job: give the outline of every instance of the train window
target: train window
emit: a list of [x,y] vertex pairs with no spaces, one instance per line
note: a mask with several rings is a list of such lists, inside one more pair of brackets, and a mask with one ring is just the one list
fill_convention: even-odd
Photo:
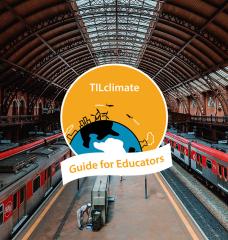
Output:
[[180,150],[182,154],[183,152],[184,154],[184,147],[182,145]]
[[57,162],[55,164],[55,171],[56,173],[59,169],[60,171],[60,164],[61,163]]
[[0,226],[3,222],[3,204],[0,204]]
[[178,144],[176,142],[176,148],[178,151]]
[[51,166],[49,166],[48,169],[48,179],[51,175]]
[[228,168],[224,167],[224,177],[226,181],[227,179],[227,169]]
[[16,192],[13,196],[13,209],[14,211],[17,207],[17,194]]
[[20,191],[20,205],[24,200],[24,188],[21,188]]
[[39,189],[40,185],[40,176],[37,176],[33,181],[33,193],[34,193]]
[[201,166],[202,164],[202,156],[199,154],[197,154],[197,161]]
[[219,175],[222,176],[222,167],[223,166],[219,165]]
[[212,162],[211,161],[207,159],[206,162],[208,168],[211,169],[212,167]]

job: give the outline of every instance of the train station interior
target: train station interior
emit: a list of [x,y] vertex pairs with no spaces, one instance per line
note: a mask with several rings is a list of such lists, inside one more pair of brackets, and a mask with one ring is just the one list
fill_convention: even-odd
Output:
[[[0,0],[0,239],[81,239],[128,240],[219,239],[228,239],[228,74],[228,1],[223,0],[39,0]],[[105,64],[125,64],[140,70],[154,80],[164,96],[168,111],[168,123],[167,132],[162,144],[170,144],[172,152],[173,162],[172,168],[149,176],[123,177],[113,176],[105,180],[105,195],[109,204],[107,218],[100,231],[93,231],[85,227],[81,232],[77,227],[77,209],[84,204],[91,201],[91,194],[94,190],[95,177],[77,180],[62,186],[61,179],[60,162],[72,156],[72,152],[67,146],[62,137],[60,118],[61,108],[65,94],[71,85],[77,78],[90,69]]]

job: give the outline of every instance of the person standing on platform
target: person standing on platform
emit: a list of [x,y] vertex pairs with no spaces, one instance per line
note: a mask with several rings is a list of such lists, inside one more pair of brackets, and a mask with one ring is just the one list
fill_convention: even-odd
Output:
[[77,211],[77,220],[78,228],[81,230],[83,230],[84,224],[83,225],[84,219],[84,214],[86,213],[88,217],[87,221],[86,222],[90,221],[89,220],[90,211],[91,207],[91,203],[87,203],[89,204],[86,204],[80,207]]

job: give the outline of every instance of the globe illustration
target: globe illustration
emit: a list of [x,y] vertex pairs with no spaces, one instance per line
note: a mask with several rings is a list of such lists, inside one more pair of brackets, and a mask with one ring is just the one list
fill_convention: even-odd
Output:
[[112,139],[117,139],[123,143],[122,145],[126,153],[127,152],[142,152],[141,146],[137,138],[131,130],[120,123],[108,120],[99,120],[101,121],[96,121],[86,125],[82,128],[77,133],[72,140],[70,144],[74,151],[78,154],[98,152],[104,152],[96,147],[95,148],[96,144],[103,143],[107,142],[107,140]]

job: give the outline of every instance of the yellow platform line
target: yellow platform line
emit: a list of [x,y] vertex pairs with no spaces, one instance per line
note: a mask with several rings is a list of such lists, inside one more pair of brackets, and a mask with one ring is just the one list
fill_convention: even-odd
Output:
[[166,194],[171,203],[176,211],[180,218],[183,222],[188,231],[191,236],[193,240],[199,240],[199,238],[193,229],[190,223],[184,215],[182,211],[178,205],[177,205],[176,201],[172,195],[171,195],[169,191],[165,185],[162,181],[160,176],[157,174],[155,174],[155,176],[157,180]]
[[33,232],[42,220],[48,211],[52,206],[56,200],[62,192],[64,190],[65,186],[62,186],[51,200],[39,216],[29,229],[23,237],[22,240],[27,240],[31,236]]

